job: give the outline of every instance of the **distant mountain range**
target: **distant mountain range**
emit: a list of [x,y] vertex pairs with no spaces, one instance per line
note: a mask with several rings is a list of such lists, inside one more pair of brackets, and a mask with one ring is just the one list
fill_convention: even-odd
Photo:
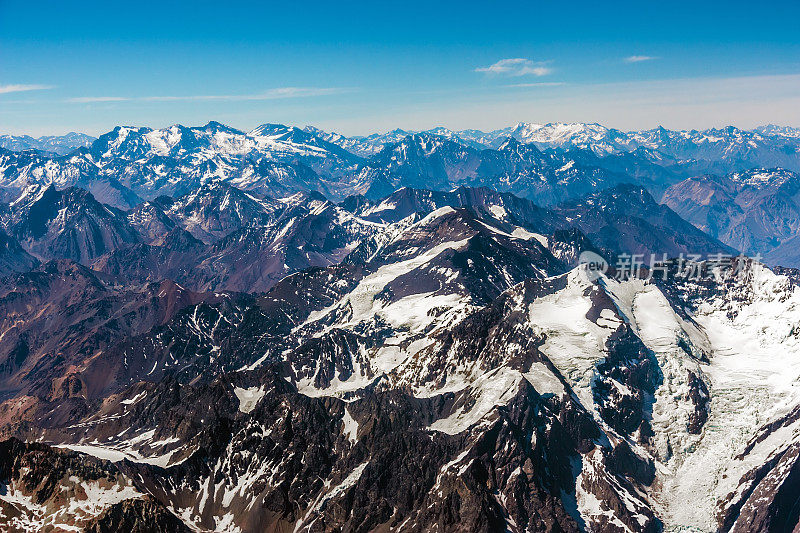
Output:
[[[772,125],[760,126],[750,130],[729,127],[718,129],[678,131],[659,127],[651,130],[623,131],[596,124],[576,123],[558,123],[538,124],[521,122],[516,125],[487,132],[476,130],[452,130],[442,127],[419,131],[398,129],[366,136],[345,136],[335,132],[328,132],[312,126],[303,126],[302,131],[329,143],[337,145],[359,156],[368,157],[381,151],[385,146],[399,142],[410,135],[421,133],[439,136],[478,148],[496,148],[508,138],[535,145],[541,149],[554,148],[568,149],[573,148],[589,149],[597,153],[610,153],[629,152],[641,147],[659,151],[680,159],[692,157],[687,152],[710,155],[734,151],[742,155],[747,153],[744,143],[778,144],[800,138],[800,128]],[[0,135],[0,147],[13,151],[34,150],[48,151],[63,155],[77,148],[90,146],[97,138],[85,134],[72,132],[65,135],[34,138],[27,135]],[[299,128],[274,124],[265,124],[251,131],[248,135],[259,136],[274,130],[295,131]]]
[[[336,203],[355,195],[377,200],[403,187],[448,191],[461,187],[486,187],[528,199],[541,206],[553,206],[626,183],[645,187],[655,198],[664,201],[693,224],[733,248],[763,255],[770,264],[800,265],[800,258],[792,250],[797,228],[790,185],[772,187],[769,200],[750,205],[747,192],[731,192],[737,177],[757,172],[786,176],[800,171],[800,130],[772,125],[744,131],[733,127],[700,131],[672,131],[661,128],[637,132],[624,132],[593,124],[521,124],[487,133],[475,130],[453,131],[442,128],[417,133],[400,130],[363,137],[347,137],[309,127],[300,128],[268,123],[246,133],[212,121],[201,127],[172,126],[164,129],[118,127],[94,140],[77,134],[39,140],[63,147],[78,144],[64,156],[42,147],[29,149],[30,139],[4,137],[8,149],[0,149],[0,202],[21,206],[52,184],[59,190],[75,186],[89,191],[99,202],[126,211],[147,201],[155,202],[159,196],[181,197],[214,182],[223,182],[258,198],[280,199],[299,193],[317,193]],[[700,181],[716,183],[715,206],[697,211]],[[727,214],[722,227],[711,219],[722,208]],[[737,200],[720,199],[734,194]]]
[[67,134],[59,136],[44,136],[36,138],[26,135],[17,136],[11,135],[0,135],[0,147],[12,151],[18,151],[35,150],[45,152],[49,152],[60,155],[64,155],[78,148],[90,146],[97,138],[81,133],[71,132]]
[[85,187],[102,201],[124,209],[162,194],[183,194],[210,180],[222,179],[241,189],[277,197],[300,191],[317,191],[336,201],[354,193],[380,197],[402,186],[425,186],[448,190],[458,186],[487,186],[550,204],[635,178],[658,194],[677,181],[703,173],[720,173],[777,167],[800,172],[797,161],[800,139],[795,129],[768,127],[750,131],[736,129],[678,132],[663,129],[626,133],[596,125],[576,124],[520,125],[488,133],[471,130],[455,132],[439,128],[418,134],[397,130],[381,135],[349,138],[316,130],[268,124],[246,133],[212,122],[202,127],[190,128],[178,125],[163,129],[120,127],[62,157],[39,151],[0,151],[3,172],[0,181],[9,202],[31,184]]
[[[418,132],[398,129],[382,134],[375,134],[364,137],[347,137],[308,126],[304,130],[365,157],[375,154],[388,145],[394,144],[415,133],[425,133],[457,141],[475,148],[498,148],[508,137],[544,149],[554,148],[565,149],[587,149],[599,154],[630,152],[643,148],[653,150],[678,160],[693,159],[717,160],[756,157],[756,152],[763,147],[770,146],[779,149],[790,146],[789,157],[796,153],[797,141],[800,136],[800,128],[783,127],[771,125],[758,127],[751,130],[743,130],[733,127],[717,129],[681,131],[669,130],[661,127],[650,130],[625,132],[597,124],[565,123],[536,124],[521,122],[514,126],[487,132],[476,130],[455,131],[440,127]],[[796,164],[796,159],[776,157],[775,163],[780,160]],[[775,164],[759,166],[785,166]]]

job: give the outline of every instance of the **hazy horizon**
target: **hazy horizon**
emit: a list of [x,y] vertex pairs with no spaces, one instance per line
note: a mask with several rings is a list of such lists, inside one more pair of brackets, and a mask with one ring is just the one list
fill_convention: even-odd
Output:
[[552,124],[562,124],[566,125],[579,124],[591,125],[596,124],[609,129],[624,132],[630,132],[654,130],[660,127],[675,131],[704,131],[714,129],[721,129],[732,126],[745,131],[768,126],[800,128],[796,125],[771,122],[758,123],[748,127],[738,126],[734,124],[723,124],[700,128],[670,128],[662,124],[658,124],[648,127],[631,129],[621,128],[615,128],[606,124],[597,122],[559,121],[518,121],[495,128],[451,128],[441,124],[420,128],[391,127],[387,129],[377,130],[360,133],[346,134],[336,129],[326,129],[314,124],[268,121],[244,127],[211,118],[203,123],[174,123],[154,125],[148,124],[115,124],[107,129],[94,132],[69,129],[51,133],[33,134],[22,131],[16,132],[0,131],[0,135],[23,136],[29,136],[33,138],[54,137],[64,136],[70,134],[83,134],[95,137],[111,132],[114,128],[119,127],[149,128],[155,130],[167,129],[173,126],[181,126],[191,128],[202,127],[211,122],[217,122],[247,134],[263,124],[279,124],[289,127],[296,127],[301,129],[307,127],[314,127],[329,133],[336,133],[351,137],[364,137],[385,134],[397,129],[411,133],[428,131],[438,128],[444,128],[455,132],[471,130],[475,130],[488,133],[516,126],[523,123],[534,125],[546,126]]

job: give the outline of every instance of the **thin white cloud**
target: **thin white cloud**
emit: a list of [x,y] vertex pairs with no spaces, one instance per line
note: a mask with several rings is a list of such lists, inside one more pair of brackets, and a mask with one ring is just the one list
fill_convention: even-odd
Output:
[[530,75],[540,77],[551,73],[552,69],[547,66],[547,62],[535,62],[526,58],[509,58],[502,59],[487,67],[477,67],[474,72],[480,72],[489,75],[499,75],[516,77]]
[[624,62],[629,63],[636,63],[655,60],[659,58],[654,56],[638,55],[632,55],[623,59]]
[[563,82],[536,82],[532,83],[523,83],[511,84],[505,85],[505,87],[512,88],[526,88],[545,87],[549,87],[562,86],[566,84]]
[[71,98],[66,101],[73,103],[88,103],[109,102],[113,102],[126,101],[131,99],[123,97],[107,96],[101,96],[97,97],[81,97]]
[[353,108],[349,116],[327,117],[326,121],[315,118],[319,127],[349,135],[363,135],[376,131],[387,131],[398,127],[409,130],[424,130],[436,125],[443,125],[451,129],[478,129],[489,131],[522,121],[541,123],[554,122],[594,122],[622,130],[637,130],[653,128],[660,124],[673,129],[701,129],[731,125],[747,128],[770,122],[800,127],[800,73],[793,74],[731,78],[699,78],[625,81],[621,82],[584,84],[570,81],[558,90],[537,90],[521,91],[509,90],[481,91],[480,95],[452,95],[446,99],[438,97],[391,109],[386,107]]
[[110,102],[133,101],[160,102],[195,101],[252,101],[307,97],[339,94],[350,91],[353,89],[337,88],[291,87],[282,87],[268,90],[259,94],[201,95],[176,95],[133,97],[103,96],[70,98],[67,102],[80,103]]
[[54,86],[38,84],[9,84],[5,85],[0,85],[0,94],[6,94],[11,93],[53,89]]

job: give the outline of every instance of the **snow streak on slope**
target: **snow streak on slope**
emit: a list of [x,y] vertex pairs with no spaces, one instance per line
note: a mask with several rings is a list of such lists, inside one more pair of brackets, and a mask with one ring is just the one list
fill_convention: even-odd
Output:
[[429,429],[453,435],[463,432],[472,427],[486,417],[495,407],[505,405],[516,394],[522,375],[519,371],[501,367],[482,376],[469,386],[470,397],[474,399],[474,403],[467,408],[462,408],[448,417],[439,419],[429,426]]
[[[298,386],[304,393],[314,395],[348,391],[366,386],[373,380],[375,375],[385,374],[393,370],[407,357],[411,356],[422,347],[419,343],[402,348],[403,340],[418,338],[435,320],[431,313],[435,309],[448,309],[447,316],[462,315],[470,299],[457,293],[435,294],[429,292],[412,294],[387,303],[379,297],[389,283],[401,276],[425,267],[444,252],[460,249],[466,245],[467,239],[440,243],[409,259],[384,265],[361,280],[357,286],[340,301],[325,309],[311,314],[301,327],[325,321],[334,316],[331,324],[316,332],[314,336],[321,336],[334,329],[351,328],[368,323],[388,324],[398,333],[385,341],[382,346],[368,355],[369,367],[357,369],[353,376],[343,382],[337,378],[330,388],[318,392],[313,386],[316,376],[311,376],[299,382]],[[412,232],[431,223],[440,217],[455,212],[452,208],[446,207],[433,212],[406,230]],[[353,361],[355,370],[359,365],[358,361]],[[429,342],[424,337],[420,339],[424,343]]]
[[541,351],[547,356],[575,390],[584,407],[591,409],[594,403],[592,396],[591,386],[596,373],[595,366],[605,355],[605,342],[621,322],[611,309],[602,309],[595,321],[587,317],[592,309],[593,304],[586,294],[597,290],[587,277],[584,269],[578,268],[569,273],[566,287],[561,291],[539,298],[531,304],[529,319],[532,325],[547,336]]
[[121,438],[125,433],[109,438],[104,442],[95,441],[72,444],[56,445],[57,448],[63,448],[86,454],[101,459],[117,462],[125,460],[140,463],[158,466],[163,468],[176,463],[172,457],[182,450],[179,438],[171,438],[160,440],[154,440],[155,430],[149,430],[129,438]]

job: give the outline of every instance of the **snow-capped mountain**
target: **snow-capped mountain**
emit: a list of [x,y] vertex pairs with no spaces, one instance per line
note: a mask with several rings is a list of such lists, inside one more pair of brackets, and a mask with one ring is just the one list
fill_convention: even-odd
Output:
[[265,124],[246,133],[213,121],[201,127],[172,126],[162,129],[120,126],[90,144],[62,156],[41,152],[0,151],[0,201],[13,202],[30,186],[83,187],[102,202],[125,210],[160,195],[181,196],[210,181],[223,181],[257,196],[285,197],[298,192],[317,192],[337,201],[355,193],[380,198],[403,186],[435,188],[446,191],[462,185],[486,186],[528,197],[539,203],[552,204],[623,182],[636,182],[660,197],[666,188],[683,179],[705,173],[724,174],[759,168],[780,167],[800,172],[797,156],[800,142],[790,129],[767,127],[749,131],[729,128],[700,131],[673,131],[662,128],[638,132],[623,132],[595,124],[523,124],[487,133],[475,130],[453,131],[441,127],[419,133],[396,130],[380,135],[348,137],[308,127],[302,129],[278,124]]
[[[50,423],[26,430],[51,442],[73,435],[62,447],[114,460],[139,494],[147,494],[192,527],[204,530],[250,530],[257,524],[296,524],[347,529],[365,521],[424,531],[437,522],[454,531],[468,524],[481,531],[541,522],[545,528],[648,531],[668,527],[729,528],[757,516],[768,523],[781,518],[780,507],[763,509],[754,495],[792,490],[788,480],[769,473],[774,463],[793,464],[793,444],[780,436],[793,427],[792,409],[799,401],[790,384],[796,365],[762,364],[778,348],[791,361],[796,342],[764,327],[780,327],[772,318],[794,312],[797,290],[787,279],[751,264],[743,277],[704,284],[588,279],[581,267],[568,271],[543,245],[547,237],[459,209],[441,208],[396,227],[370,259],[288,276],[259,301],[225,299],[185,307],[163,326],[121,348],[118,356],[92,360],[80,380],[113,360],[132,383],[120,382],[98,411],[87,411],[77,435]],[[740,364],[755,354],[744,338],[767,343],[757,351],[758,378]],[[75,382],[76,401],[90,401],[92,395]],[[684,504],[702,482],[703,497]],[[168,378],[170,366],[180,370],[177,381]],[[455,495],[476,505],[453,505]]]
[[309,267],[336,264],[350,253],[365,254],[385,238],[386,224],[399,223],[413,215],[447,207],[463,208],[546,234],[578,229],[588,234],[609,255],[629,249],[639,254],[732,251],[682,220],[667,207],[657,205],[644,189],[626,185],[551,209],[542,208],[526,199],[488,189],[460,188],[451,193],[404,188],[376,202],[363,197],[350,197],[339,206],[318,195],[299,194],[281,199],[257,198],[222,182],[211,182],[188,194],[174,199],[162,196],[124,212],[99,203],[89,193],[75,187],[59,191],[52,186],[42,190],[33,188],[0,219],[13,241],[9,240],[9,257],[14,256],[18,264],[12,271],[25,271],[33,264],[26,258],[29,253],[41,260],[70,259],[130,283],[171,279],[192,290],[266,291],[284,276]]
[[326,132],[315,127],[311,126],[307,126],[303,129],[326,141],[337,145],[357,155],[367,158],[376,154],[382,150],[388,145],[398,143],[408,136],[417,132],[403,130],[399,128],[382,134],[373,134],[363,137],[359,136],[347,137],[334,132]]
[[300,191],[329,192],[347,188],[339,183],[342,173],[356,168],[360,158],[335,145],[317,138],[298,129],[283,126],[265,125],[248,134],[211,121],[206,126],[191,128],[178,125],[159,130],[137,127],[119,127],[101,136],[88,148],[83,148],[62,157],[50,157],[45,154],[21,152],[2,152],[0,184],[6,201],[13,201],[32,185],[80,186],[92,191],[103,201],[120,208],[128,209],[145,199],[153,199],[160,195],[176,196],[185,194],[210,181],[226,181],[241,189],[261,195],[284,196]]
[[564,124],[560,123],[541,125],[521,123],[514,127],[497,131],[498,137],[513,137],[544,149],[552,148],[563,149],[575,148],[589,150],[598,154],[632,152],[643,147],[653,152],[653,161],[658,163],[657,157],[669,159],[669,164],[678,164],[695,172],[699,170],[719,172],[724,169],[728,172],[757,167],[782,167],[798,171],[797,153],[800,148],[795,128],[765,127],[745,131],[734,127],[717,129],[682,131],[669,130],[662,127],[651,130],[625,132],[594,124]]
[[628,139],[628,135],[621,131],[607,128],[598,124],[565,123],[534,124],[522,122],[512,127],[492,132],[497,138],[510,137],[528,144],[534,144],[541,148],[573,148],[588,149],[598,153],[612,153],[631,149]]
[[[686,164],[693,159],[698,164],[711,165],[716,162],[736,170],[744,170],[743,164],[758,167],[784,167],[797,170],[798,129],[769,125],[747,130],[731,127],[703,130],[677,131],[660,127],[652,130],[634,131],[622,131],[597,124],[569,123],[534,124],[522,122],[514,126],[489,132],[474,130],[455,131],[440,127],[420,132],[394,130],[385,134],[349,138],[333,133],[330,141],[346,148],[342,143],[369,142],[373,148],[359,155],[368,156],[379,152],[381,148],[398,143],[407,136],[419,133],[433,135],[460,142],[473,148],[498,148],[509,138],[544,149],[587,150],[599,155],[626,153],[644,149],[654,152],[649,157],[654,160],[659,157]],[[306,130],[321,136],[330,135],[308,126]]]
[[126,210],[142,201],[138,195],[114,178],[103,175],[100,169],[86,152],[80,150],[62,157],[52,157],[46,154],[33,152],[13,152],[0,149],[0,201],[14,202],[25,196],[29,196],[33,192],[52,185],[59,189],[78,187],[89,191],[104,203]]
[[[119,128],[99,138],[87,155],[95,161],[104,174],[112,176],[144,198],[150,199],[162,194],[173,196],[184,194],[209,181],[224,180],[243,190],[272,195],[290,194],[299,190],[313,190],[326,191],[325,180],[335,180],[341,170],[355,166],[360,159],[335,145],[324,142],[300,130],[283,126],[265,125],[248,134],[211,121],[203,127],[189,128],[178,125],[162,130],[151,130],[147,128]],[[325,173],[325,179],[320,178],[319,172]]]
[[362,178],[372,183],[365,195],[373,198],[385,195],[401,187],[426,188],[447,191],[460,186],[487,187],[525,197],[543,205],[550,205],[597,190],[631,180],[629,175],[599,166],[584,165],[571,157],[556,153],[544,153],[535,146],[508,139],[496,149],[477,149],[444,137],[424,133],[408,136],[398,143],[390,145],[370,159],[363,167]]
[[309,267],[324,266],[339,262],[363,240],[371,236],[376,230],[376,224],[361,219],[319,196],[298,194],[281,200],[257,199],[224,183],[212,183],[201,187],[198,191],[176,199],[161,197],[128,213],[129,224],[140,234],[142,242],[132,247],[115,249],[92,263],[92,268],[131,282],[169,278],[193,290],[225,290],[253,292],[265,291],[286,275]]
[[761,126],[754,128],[754,131],[766,135],[792,138],[793,137],[800,137],[800,128],[796,128],[787,126],[781,126],[770,124],[769,125]]
[[[795,171],[800,171],[797,155],[800,151],[800,137],[795,127],[764,126],[749,130],[730,127],[716,129],[681,131],[669,130],[662,127],[640,131],[622,131],[597,124],[569,123],[534,124],[522,122],[513,126],[488,132],[474,130],[452,131],[445,128],[435,128],[422,133],[439,135],[472,147],[498,148],[509,138],[547,150],[586,150],[600,156],[635,152],[643,148],[651,152],[646,158],[651,162],[667,167],[676,166],[689,173],[716,172],[726,173],[761,167],[782,167]],[[370,140],[372,146],[380,145],[387,146],[399,141],[398,134],[407,135],[402,129],[384,134],[352,139]],[[373,148],[361,155],[370,155],[379,151]],[[342,141],[331,140],[346,148]]]
[[[214,242],[243,227],[268,224],[285,205],[269,198],[257,198],[223,182],[211,182],[175,200],[168,197],[159,197],[149,205],[161,207],[168,218],[200,240],[209,243]],[[148,218],[135,215],[129,211],[129,220],[139,226]]]
[[82,133],[71,132],[61,136],[44,136],[36,138],[26,135],[17,136],[11,135],[0,135],[0,147],[12,151],[38,150],[45,152],[51,152],[60,155],[65,155],[78,148],[85,147],[89,147],[96,138]]

